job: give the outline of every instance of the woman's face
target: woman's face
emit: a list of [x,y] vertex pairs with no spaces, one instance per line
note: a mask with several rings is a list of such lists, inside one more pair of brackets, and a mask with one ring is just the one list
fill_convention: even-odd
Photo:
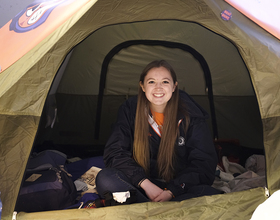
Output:
[[150,106],[152,110],[161,113],[163,113],[166,105],[172,96],[172,94],[177,86],[177,82],[174,84],[172,77],[170,73],[166,68],[162,67],[155,67],[148,71],[148,72],[145,78],[144,77],[144,82],[140,82],[140,85],[147,98],[150,102]]

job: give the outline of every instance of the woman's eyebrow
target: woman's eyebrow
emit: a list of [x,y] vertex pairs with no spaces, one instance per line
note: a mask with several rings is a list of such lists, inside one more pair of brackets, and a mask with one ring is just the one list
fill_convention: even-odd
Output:
[[[171,81],[171,79],[169,78],[164,78],[160,80],[166,80]],[[153,78],[150,78],[146,79],[146,81],[151,80],[156,80]]]

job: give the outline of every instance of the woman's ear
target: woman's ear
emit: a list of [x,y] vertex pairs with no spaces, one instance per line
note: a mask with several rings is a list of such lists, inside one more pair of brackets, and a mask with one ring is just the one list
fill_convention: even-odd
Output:
[[178,85],[178,82],[175,82],[173,89],[173,93]]
[[139,84],[142,89],[142,90],[145,94],[145,92],[144,86],[141,80],[139,83]]

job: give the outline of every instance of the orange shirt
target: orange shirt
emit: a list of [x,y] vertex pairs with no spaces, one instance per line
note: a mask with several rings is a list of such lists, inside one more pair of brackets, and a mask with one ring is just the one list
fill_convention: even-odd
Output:
[[154,121],[156,122],[161,133],[163,125],[164,121],[164,115],[163,113],[159,113],[151,110],[151,112],[153,116]]

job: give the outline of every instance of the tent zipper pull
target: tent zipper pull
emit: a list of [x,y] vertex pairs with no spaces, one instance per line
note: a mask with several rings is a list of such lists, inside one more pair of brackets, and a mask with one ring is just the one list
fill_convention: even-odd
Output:
[[13,213],[12,220],[16,220],[17,212],[15,210]]
[[265,187],[265,195],[267,198],[271,196],[270,195],[269,191],[267,187]]

